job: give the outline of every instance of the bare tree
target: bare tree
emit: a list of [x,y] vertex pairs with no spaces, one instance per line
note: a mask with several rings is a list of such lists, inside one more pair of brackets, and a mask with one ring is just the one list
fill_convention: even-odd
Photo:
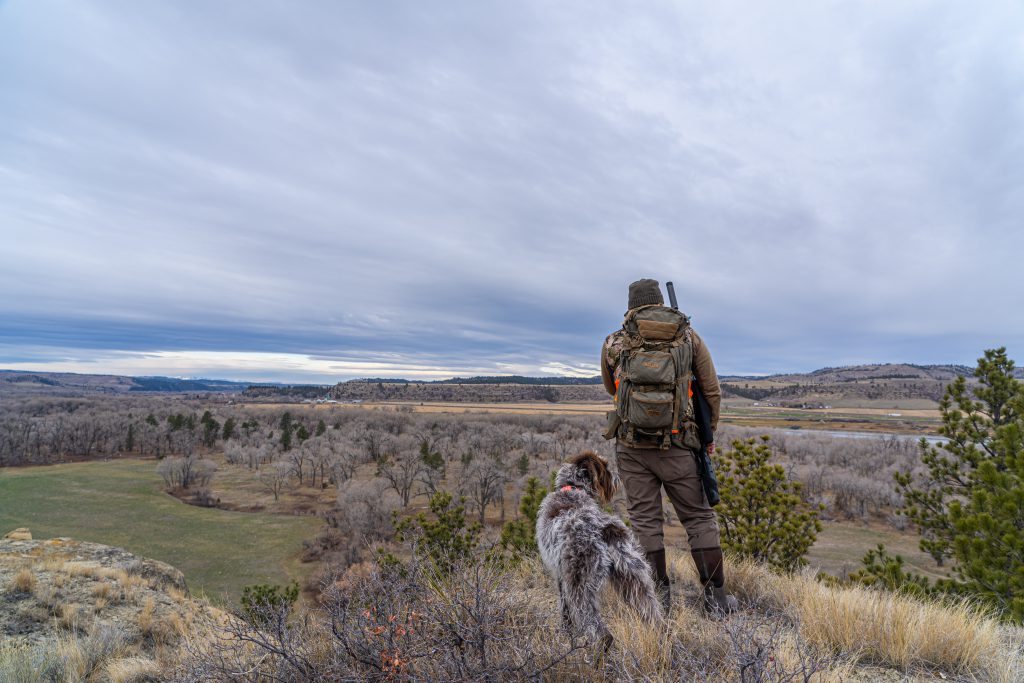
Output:
[[437,492],[446,474],[446,460],[440,451],[431,449],[431,442],[424,438],[420,444],[419,454],[422,464],[417,481],[423,484],[428,494],[432,495]]
[[267,490],[273,494],[275,503],[278,501],[280,492],[288,485],[293,471],[291,464],[287,462],[275,462],[268,467],[264,467],[260,472],[259,477],[259,481]]
[[185,458],[166,458],[158,465],[157,470],[168,487],[185,489],[208,486],[217,468],[214,462],[193,456]]
[[404,506],[408,507],[415,485],[420,477],[424,464],[419,454],[416,450],[408,448],[396,448],[389,453],[384,453],[377,461],[377,475],[387,481],[400,497]]
[[334,526],[358,543],[363,543],[369,541],[390,539],[393,534],[393,513],[402,507],[400,498],[390,485],[382,479],[363,481],[350,479],[339,486],[337,499],[338,503],[337,511],[332,517]]
[[479,513],[479,520],[482,525],[485,520],[485,513],[487,505],[503,499],[504,486],[509,478],[508,470],[495,459],[489,456],[478,456],[472,458],[465,467],[460,478],[459,491]]

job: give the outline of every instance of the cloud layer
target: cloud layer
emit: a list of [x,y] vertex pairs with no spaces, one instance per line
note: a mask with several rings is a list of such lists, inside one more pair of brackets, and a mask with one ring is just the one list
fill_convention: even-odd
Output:
[[72,369],[330,381],[358,375],[592,371],[602,337],[619,324],[628,282],[644,275],[675,281],[681,301],[725,372],[771,372],[866,361],[969,362],[984,348],[1005,343],[1019,356],[1024,338],[1021,217],[1024,213],[1024,10],[1015,3],[874,6],[837,2],[780,8],[739,3],[274,3],[100,2],[0,2],[0,367]]

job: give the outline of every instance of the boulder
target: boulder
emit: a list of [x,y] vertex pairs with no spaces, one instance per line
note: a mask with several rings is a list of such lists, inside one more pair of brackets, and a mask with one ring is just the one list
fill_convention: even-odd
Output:
[[9,532],[3,536],[3,540],[24,541],[32,540],[32,536],[30,530],[27,528],[18,528]]

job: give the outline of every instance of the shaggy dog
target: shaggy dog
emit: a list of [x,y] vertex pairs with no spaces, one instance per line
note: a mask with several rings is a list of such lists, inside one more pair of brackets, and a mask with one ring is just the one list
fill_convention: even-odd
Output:
[[619,518],[604,512],[598,503],[608,504],[616,489],[616,483],[604,458],[590,451],[573,457],[559,469],[555,481],[556,490],[545,497],[540,506],[537,517],[536,538],[543,562],[558,582],[560,607],[564,623],[573,633],[598,638],[607,650],[613,639],[599,614],[599,592],[608,579],[625,601],[650,623],[662,622],[663,614],[644,552],[632,533]]

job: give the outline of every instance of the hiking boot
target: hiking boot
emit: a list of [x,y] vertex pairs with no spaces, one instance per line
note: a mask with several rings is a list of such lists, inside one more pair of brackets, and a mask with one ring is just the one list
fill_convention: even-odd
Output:
[[704,614],[710,618],[722,618],[738,610],[738,601],[734,596],[727,593],[724,587],[719,588],[709,585],[704,587],[702,603]]
[[660,550],[646,553],[646,558],[651,567],[656,590],[664,611],[666,618],[670,612],[671,604],[671,595],[670,580],[667,571],[665,549]]

